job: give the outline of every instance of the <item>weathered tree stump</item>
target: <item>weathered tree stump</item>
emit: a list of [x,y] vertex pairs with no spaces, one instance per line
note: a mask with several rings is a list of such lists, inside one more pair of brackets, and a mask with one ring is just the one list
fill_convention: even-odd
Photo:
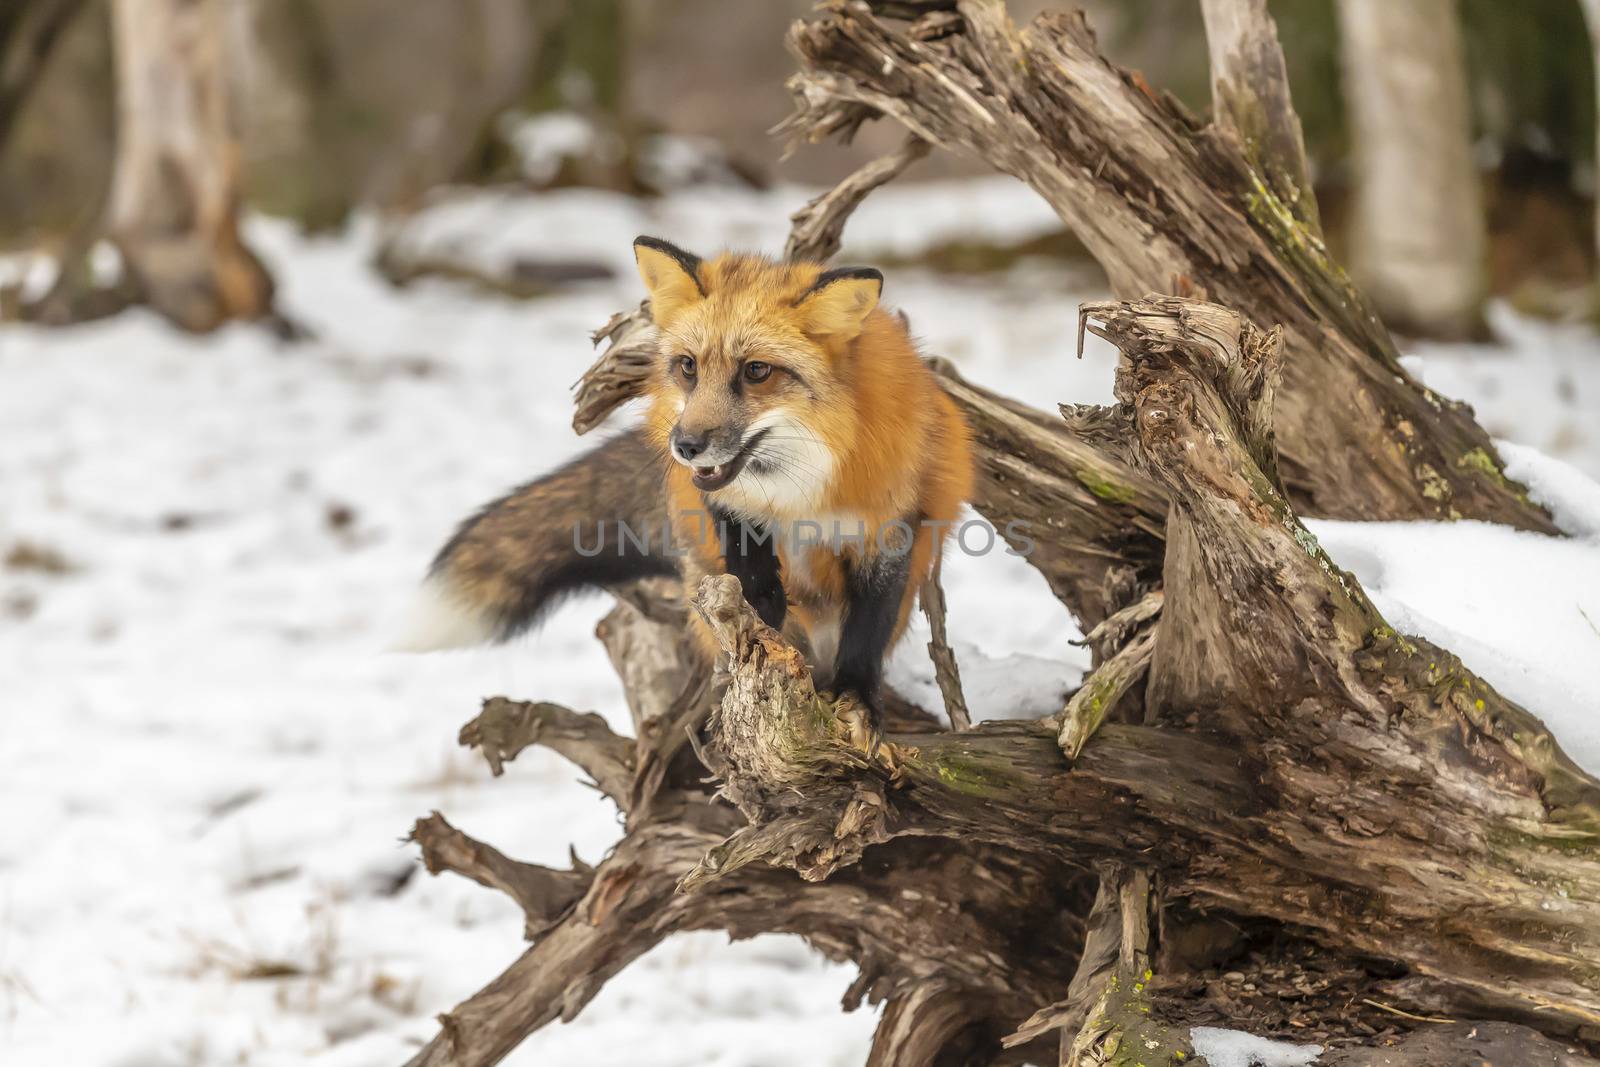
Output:
[[[836,2],[791,36],[802,62],[793,132],[820,137],[887,115],[914,138],[797,214],[788,254],[827,258],[852,207],[936,143],[978,154],[1039,189],[1098,255],[1121,293],[1175,292],[1084,307],[1084,325],[1120,348],[1114,406],[1038,412],[935,368],[975,429],[980,476],[975,505],[1006,536],[1034,541],[1029,558],[1082,623],[1096,667],[1059,715],[948,730],[903,707],[878,754],[854,748],[797,649],[757,619],[732,579],[711,577],[687,595],[668,581],[625,593],[600,629],[635,714],[632,741],[562,707],[494,700],[463,733],[498,769],[529,743],[549,744],[581,766],[626,815],[625,838],[599,865],[559,871],[518,863],[430,818],[416,827],[426,862],[507,892],[524,907],[533,945],[505,974],[451,1012],[413,1065],[492,1064],[541,1024],[574,1015],[617,970],[677,929],[794,933],[861,970],[844,1002],[886,1004],[869,1063],[1194,1063],[1186,1025],[1237,1021],[1205,996],[1247,959],[1261,988],[1301,997],[1286,975],[1308,958],[1340,993],[1258,1029],[1338,1043],[1324,1062],[1437,1067],[1515,1054],[1528,1064],[1592,1064],[1572,1042],[1600,1038],[1600,785],[1568,760],[1543,725],[1428,642],[1396,633],[1300,523],[1299,514],[1397,518],[1467,515],[1549,531],[1550,519],[1507,479],[1469,410],[1428,393],[1400,371],[1391,342],[1321,246],[1264,4],[1206,5],[1220,55],[1219,125],[1204,126],[1098,55],[1082,20],[1050,14],[1019,33],[992,0]],[[652,355],[648,306],[616,317],[596,336],[611,343],[580,385],[575,426],[584,432],[637,392]],[[699,611],[724,651],[712,678],[692,666],[678,619]]]
[[[580,1006],[614,968],[677,928],[799,932],[831,955],[861,962],[865,992],[893,1002],[881,1048],[961,1045],[998,1058],[1000,1036],[1049,1041],[1051,1026],[1073,1026],[1068,1051],[1117,1046],[1136,1017],[1152,1019],[1137,1040],[1185,1052],[1184,1037],[1152,1012],[1149,935],[1072,983],[1100,920],[1089,906],[1095,864],[1138,873],[1155,905],[1278,925],[1361,968],[1376,960],[1371,989],[1387,1001],[1518,1022],[1565,1036],[1600,1024],[1600,787],[1567,759],[1541,724],[1431,644],[1396,634],[1300,524],[1272,473],[1272,396],[1283,348],[1279,331],[1261,331],[1218,305],[1162,298],[1085,308],[1094,328],[1122,347],[1115,406],[1101,419],[1126,426],[1140,464],[1168,490],[1172,512],[1144,706],[1154,725],[1105,724],[1070,762],[1057,740],[1058,719],[891,733],[895,760],[865,758],[812,685],[803,655],[755,617],[732,578],[707,578],[692,599],[725,650],[726,692],[708,720],[698,756],[721,782],[717,798],[689,778],[664,777],[651,813],[596,870],[587,893],[504,978],[456,1011],[421,1063],[487,1063],[536,1024]],[[632,753],[594,720],[547,706],[494,701],[464,735],[502,763],[531,738],[557,747],[626,807]],[[431,843],[425,824],[418,831],[431,867],[455,869],[513,893],[539,929],[587,872],[509,871],[499,854]],[[1112,627],[1136,633],[1153,618],[1147,604]],[[619,926],[601,903],[620,893],[628,912]],[[913,879],[917,905],[894,898]],[[922,1012],[928,1034],[907,1021]]]

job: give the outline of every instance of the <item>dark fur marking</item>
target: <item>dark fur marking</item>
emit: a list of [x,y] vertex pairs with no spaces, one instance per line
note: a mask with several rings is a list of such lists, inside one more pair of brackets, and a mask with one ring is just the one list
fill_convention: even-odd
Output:
[[711,508],[720,542],[727,572],[739,579],[745,599],[768,626],[781,630],[787,611],[786,593],[781,580],[781,567],[776,551],[776,535],[768,528],[736,517],[720,509]]
[[797,306],[818,291],[836,282],[849,279],[862,280],[875,280],[878,284],[880,296],[883,284],[883,274],[875,268],[861,267],[844,267],[824,271],[815,282],[795,299],[794,305]]
[[498,635],[499,640],[508,640],[538,624],[548,613],[571,596],[616,586],[647,577],[677,577],[680,572],[675,560],[662,558],[654,552],[619,551],[609,527],[606,531],[605,551],[593,557],[576,556],[539,575],[525,586],[516,605],[502,617]]
[[635,248],[642,246],[664,254],[675,260],[692,279],[703,298],[707,293],[699,273],[699,269],[702,262],[701,258],[666,241],[648,236],[639,236],[633,243]]
[[897,622],[909,580],[911,553],[896,554],[881,553],[847,564],[845,616],[840,636],[831,685],[835,695],[854,694],[870,709],[876,723],[884,659]]

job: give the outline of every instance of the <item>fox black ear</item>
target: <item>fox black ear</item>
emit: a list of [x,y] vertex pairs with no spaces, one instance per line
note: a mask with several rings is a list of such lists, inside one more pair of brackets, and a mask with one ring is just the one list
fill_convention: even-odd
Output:
[[796,307],[805,311],[809,332],[849,340],[860,334],[867,317],[878,305],[884,276],[874,268],[848,267],[826,270],[796,302]]
[[706,295],[700,276],[700,258],[665,241],[641,235],[633,243],[638,269],[650,296],[653,318],[660,325]]

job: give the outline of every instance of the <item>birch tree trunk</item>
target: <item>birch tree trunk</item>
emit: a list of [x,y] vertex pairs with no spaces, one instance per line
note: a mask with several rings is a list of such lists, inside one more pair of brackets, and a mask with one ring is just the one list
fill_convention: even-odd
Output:
[[273,286],[269,275],[238,234],[239,150],[231,132],[223,64],[223,20],[218,0],[114,0],[112,11],[118,94],[118,145],[109,206],[108,229],[143,300],[177,324],[195,332],[213,329],[230,319],[263,317],[270,311]]
[[1352,129],[1356,179],[1351,231],[1351,270],[1389,325],[1401,331],[1457,339],[1481,333],[1485,278],[1486,232],[1482,201],[1471,149],[1471,119],[1455,0],[1339,0],[1344,89]]

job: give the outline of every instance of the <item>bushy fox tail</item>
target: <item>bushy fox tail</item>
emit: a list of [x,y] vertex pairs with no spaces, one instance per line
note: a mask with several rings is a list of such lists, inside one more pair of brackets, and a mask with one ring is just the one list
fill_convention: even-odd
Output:
[[504,641],[536,625],[553,605],[570,594],[645,577],[678,574],[675,558],[668,554],[664,530],[667,511],[659,453],[635,430],[616,436],[548,475],[512,491],[466,520],[435,557],[398,650],[424,651]]

